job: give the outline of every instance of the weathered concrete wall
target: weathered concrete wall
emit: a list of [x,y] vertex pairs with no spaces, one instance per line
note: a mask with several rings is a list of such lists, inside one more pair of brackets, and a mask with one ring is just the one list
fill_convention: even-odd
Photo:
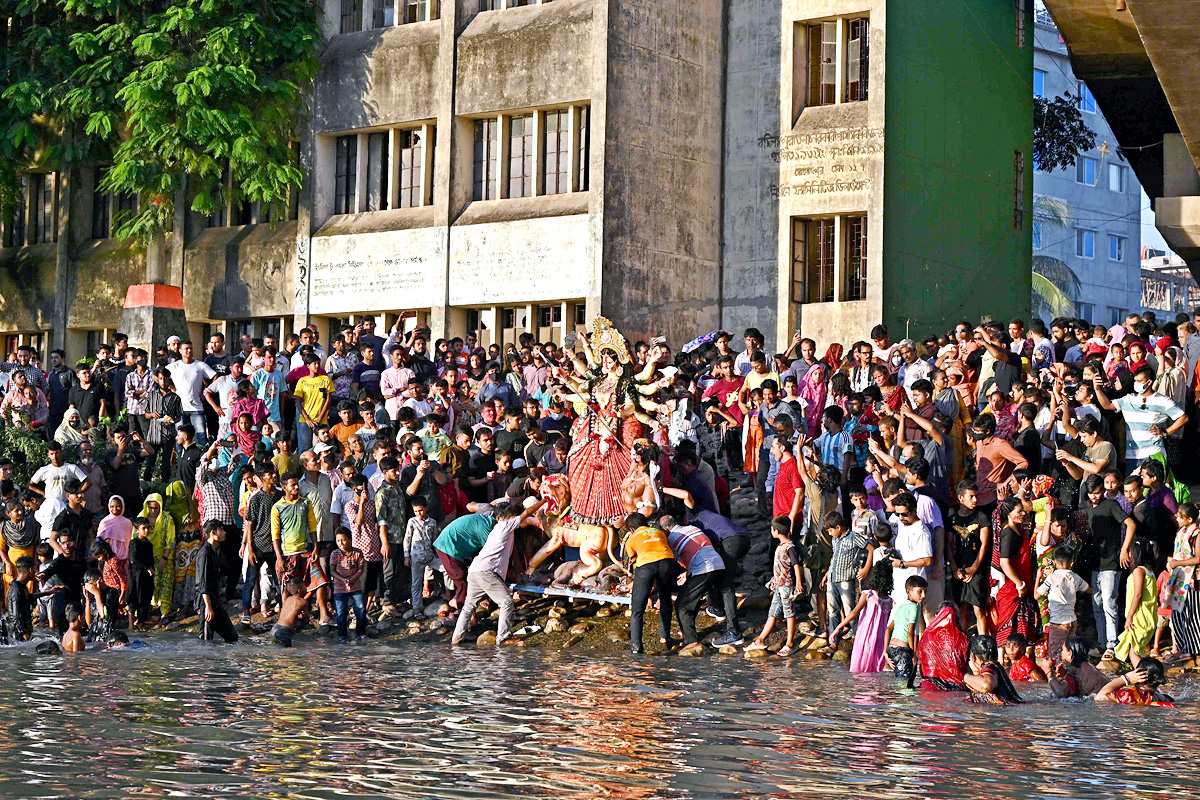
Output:
[[292,315],[295,290],[296,221],[290,221],[272,228],[269,224],[208,229],[202,232],[188,245],[184,258],[183,294],[188,319],[214,320],[269,316]]
[[604,242],[601,311],[630,336],[663,335],[678,343],[715,327],[718,321],[720,219],[718,209],[720,160],[722,3],[717,0],[661,0],[652,4],[630,0],[609,0],[607,106],[602,131],[593,127],[593,142],[604,142]]
[[96,329],[119,328],[127,290],[131,284],[145,283],[146,267],[146,253],[130,242],[108,239],[91,241],[75,252],[73,261],[67,323],[69,328]]
[[538,107],[560,103],[583,101],[593,97],[595,81],[587,54],[592,53],[592,14],[596,0],[556,0],[552,4],[506,9],[501,13],[483,13],[474,17],[458,38],[455,114],[468,115]]
[[772,344],[776,338],[777,299],[779,294],[778,257],[780,234],[778,198],[769,191],[778,181],[778,163],[771,158],[772,149],[757,144],[764,134],[777,135],[782,132],[780,76],[784,60],[782,49],[781,0],[732,0],[728,4],[728,45],[724,120],[725,126],[722,230],[723,244],[723,306],[721,326],[739,333],[748,326],[758,327]]
[[336,36],[321,55],[321,66],[313,91],[314,124],[316,133],[336,132],[404,122],[432,119],[438,116],[438,88],[441,69],[440,31],[443,23],[437,20]]
[[17,248],[0,248],[0,331],[11,332],[20,331],[49,330],[52,326],[55,298],[56,271],[55,267],[56,244],[46,244]]
[[438,302],[439,274],[446,270],[445,229],[436,227],[399,228],[349,235],[328,224],[312,239],[312,264],[309,303],[312,314],[343,315],[347,313],[425,309]]

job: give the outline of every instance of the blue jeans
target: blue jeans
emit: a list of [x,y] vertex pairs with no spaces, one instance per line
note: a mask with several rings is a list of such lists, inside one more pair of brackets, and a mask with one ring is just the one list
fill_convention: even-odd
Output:
[[356,636],[360,637],[365,634],[366,620],[364,595],[362,591],[357,592],[333,594],[335,607],[338,635],[341,640],[346,640],[348,636],[348,624],[349,610],[352,603],[356,622]]
[[195,428],[195,442],[203,448],[207,441],[206,418],[203,411],[184,411],[181,419],[177,426],[185,423],[190,424]]
[[295,427],[297,439],[297,452],[302,453],[312,448],[314,432],[312,428],[304,421],[299,411],[297,411],[296,418]]
[[1099,644],[1106,648],[1115,648],[1118,640],[1118,600],[1119,586],[1122,570],[1092,571],[1092,600]]
[[275,567],[275,556],[272,552],[269,557],[261,560],[259,564],[248,564],[243,576],[242,599],[243,612],[248,615],[253,604],[254,592],[259,583],[260,570],[267,569],[267,573],[271,578],[272,589],[270,593],[272,597],[262,596],[261,601],[262,606],[266,606],[277,597],[277,592],[274,565]]
[[[827,625],[827,632],[832,632],[855,607],[857,600],[857,580],[837,581],[830,579],[827,583],[826,595],[828,620]],[[847,632],[852,635],[855,631],[856,625],[852,625]]]

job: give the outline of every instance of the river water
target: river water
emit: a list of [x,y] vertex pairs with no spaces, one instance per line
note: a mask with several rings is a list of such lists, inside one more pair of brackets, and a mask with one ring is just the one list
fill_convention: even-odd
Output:
[[1027,704],[1010,708],[969,707],[956,695],[931,695],[904,689],[890,676],[851,677],[843,666],[789,659],[599,657],[524,649],[452,652],[448,646],[376,641],[343,647],[307,639],[289,652],[246,641],[230,647],[148,636],[149,648],[61,657],[35,656],[29,646],[0,648],[0,797],[580,798],[943,797],[1173,797],[1196,795],[1195,754],[1200,753],[1200,701],[1196,683],[1181,682],[1167,688],[1185,703],[1177,710],[1095,706],[1091,701],[1050,701],[1044,688],[1026,689]]

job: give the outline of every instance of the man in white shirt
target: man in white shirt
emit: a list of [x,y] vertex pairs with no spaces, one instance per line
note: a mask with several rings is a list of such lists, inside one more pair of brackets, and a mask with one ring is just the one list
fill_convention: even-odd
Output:
[[918,357],[917,346],[912,339],[903,339],[898,346],[903,362],[899,369],[899,379],[907,394],[910,402],[914,407],[918,405],[913,399],[912,386],[916,381],[929,379],[933,369],[929,362]]
[[182,418],[179,423],[190,423],[196,431],[196,441],[202,448],[206,441],[206,423],[202,403],[202,392],[215,375],[215,371],[205,363],[193,359],[193,344],[189,341],[185,341],[180,344],[180,360],[173,362],[167,367],[181,402]]
[[238,399],[238,384],[244,379],[243,360],[239,355],[231,360],[228,366],[228,373],[215,378],[208,387],[205,393],[205,399],[218,414],[219,422],[217,438],[223,438],[233,430],[233,422],[230,416],[232,406]]
[[917,501],[913,494],[905,492],[893,498],[892,503],[895,512],[888,520],[896,534],[891,547],[895,552],[892,559],[893,571],[893,602],[903,602],[906,596],[905,583],[910,576],[915,575],[928,579],[929,568],[933,560],[933,536],[928,526],[920,520],[916,512]]
[[[745,351],[737,355],[734,361],[734,372],[743,378],[753,370],[751,359],[754,354],[762,349],[764,341],[762,333],[756,328],[747,328],[744,333]],[[769,357],[767,363],[771,363]]]
[[[32,475],[28,488],[48,499],[53,498],[65,504],[67,500],[65,485],[69,480],[79,480],[83,485],[81,493],[88,489],[88,475],[76,465],[65,462],[62,445],[55,440],[48,445],[48,455],[50,463],[41,467]],[[39,483],[43,488],[38,488]]]

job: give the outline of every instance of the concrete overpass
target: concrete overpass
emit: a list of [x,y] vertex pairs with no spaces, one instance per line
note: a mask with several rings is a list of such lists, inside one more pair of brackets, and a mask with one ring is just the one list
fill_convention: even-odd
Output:
[[1069,51],[1074,74],[1086,82],[1153,205],[1156,225],[1171,248],[1184,258],[1193,274],[1200,280],[1200,0],[1043,0]]

